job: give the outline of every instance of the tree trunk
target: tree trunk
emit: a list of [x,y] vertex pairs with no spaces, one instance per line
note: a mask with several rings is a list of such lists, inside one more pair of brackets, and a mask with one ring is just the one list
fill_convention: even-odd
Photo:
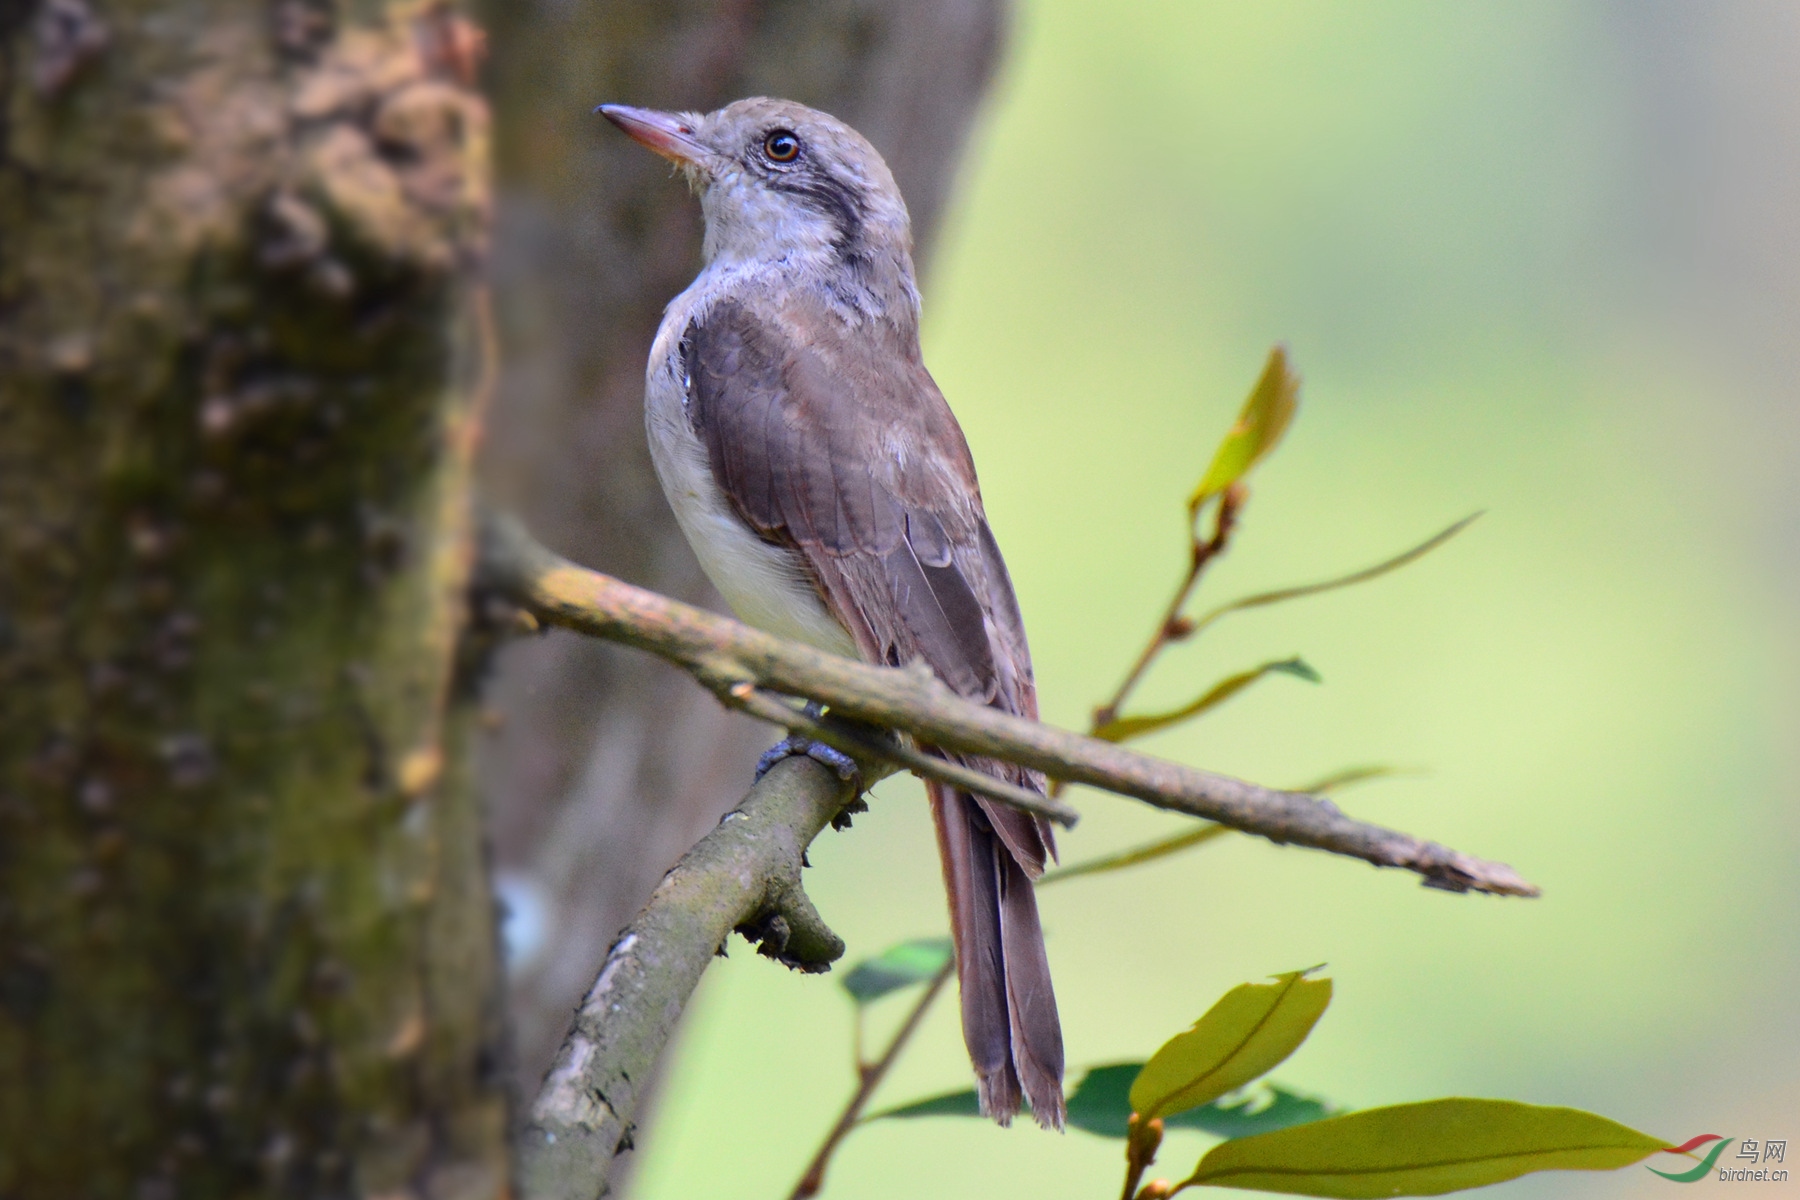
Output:
[[[911,208],[917,239],[928,245],[999,49],[1003,0],[644,0],[578,4],[492,0],[483,17],[490,27],[500,189],[495,275],[506,364],[483,475],[493,492],[549,545],[579,561],[666,593],[717,605],[679,534],[652,473],[642,430],[643,365],[663,306],[690,281],[698,266],[699,212],[665,164],[589,113],[601,101],[703,111],[751,93],[787,96],[834,113],[862,131],[887,158]],[[519,1086],[534,1090],[606,948],[672,862],[744,794],[756,750],[771,739],[766,728],[727,714],[683,677],[634,653],[558,633],[506,652],[491,699],[507,722],[483,747],[483,775],[496,799],[496,856],[503,878],[535,890],[542,909],[538,954],[514,965],[511,1010],[517,1031]]]
[[0,1197],[501,1196],[505,1126],[491,906],[452,679],[467,571],[467,480],[482,387],[480,259],[486,207],[486,108],[468,88],[470,31],[445,10],[417,4],[144,0],[4,0],[0,14],[0,750]]

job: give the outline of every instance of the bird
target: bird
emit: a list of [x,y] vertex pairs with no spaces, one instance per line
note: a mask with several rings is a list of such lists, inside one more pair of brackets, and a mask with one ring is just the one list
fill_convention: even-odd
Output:
[[[646,368],[646,431],[656,473],[680,527],[712,584],[745,623],[826,651],[894,668],[922,662],[956,694],[1035,719],[1036,691],[1026,634],[1011,580],[986,518],[974,464],[961,428],[923,362],[909,212],[884,158],[850,125],[796,102],[755,96],[704,114],[606,104],[596,109],[634,140],[674,163],[698,197],[704,222],[701,271],[665,309]],[[964,1032],[982,1111],[1004,1126],[1027,1104],[1040,1126],[1061,1129],[1065,1119],[1061,1027],[1032,884],[1056,853],[1046,820],[938,782],[926,781],[948,900]],[[1042,774],[992,759],[945,754],[981,771],[1042,794]]]

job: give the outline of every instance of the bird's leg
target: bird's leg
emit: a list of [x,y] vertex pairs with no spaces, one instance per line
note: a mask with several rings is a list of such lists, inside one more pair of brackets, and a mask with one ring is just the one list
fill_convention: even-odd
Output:
[[[862,791],[859,768],[853,758],[830,746],[799,734],[791,734],[764,752],[759,759],[754,778],[759,781],[777,763],[790,756],[803,755],[812,758],[833,771],[842,780],[856,782],[858,794]],[[809,718],[817,722],[823,715],[823,707],[817,701],[807,701],[802,712]]]

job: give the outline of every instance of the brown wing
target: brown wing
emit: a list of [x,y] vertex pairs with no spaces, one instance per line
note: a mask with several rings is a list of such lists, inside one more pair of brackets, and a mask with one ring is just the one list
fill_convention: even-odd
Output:
[[[690,420],[707,449],[715,478],[740,515],[764,538],[801,552],[824,599],[870,661],[896,666],[922,660],[955,692],[1034,718],[1036,701],[1028,648],[1011,582],[982,510],[974,468],[961,430],[921,361],[912,334],[874,323],[849,329],[833,313],[752,300],[721,300],[687,328],[683,343]],[[1031,883],[1054,851],[1049,825],[1026,814],[932,784],[931,796],[955,932],[964,1030],[986,1111],[1005,1123],[1028,1097],[1041,1124],[1062,1125],[1062,1041]],[[1009,764],[967,759],[981,770],[1042,791],[1042,777]]]
[[[974,468],[960,428],[906,335],[879,325],[849,329],[827,312],[754,310],[743,300],[722,300],[689,326],[683,343],[692,423],[707,449],[715,477],[741,516],[764,538],[802,552],[827,603],[871,661],[897,665],[922,660],[957,693],[1025,716],[1037,715],[1028,645],[1010,579],[983,514]],[[1034,875],[1044,865],[1048,837],[1014,837],[1001,833]],[[1029,773],[992,764],[996,773],[1041,786]],[[1000,809],[997,824],[1013,825],[1011,810]]]

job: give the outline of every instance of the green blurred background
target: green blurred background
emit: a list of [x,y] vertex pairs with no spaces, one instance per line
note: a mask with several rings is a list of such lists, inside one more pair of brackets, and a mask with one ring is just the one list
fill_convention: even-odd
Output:
[[[1364,566],[1477,508],[1488,512],[1466,535],[1404,572],[1349,592],[1235,617],[1166,658],[1142,698],[1179,702],[1228,672],[1299,652],[1324,675],[1322,686],[1275,676],[1203,723],[1147,743],[1157,754],[1279,785],[1374,761],[1422,770],[1346,794],[1350,812],[1516,865],[1546,893],[1532,902],[1434,894],[1402,874],[1236,837],[1131,873],[1061,885],[1041,897],[1072,1067],[1144,1056],[1236,982],[1327,961],[1338,998],[1311,1040],[1274,1078],[1354,1107],[1464,1093],[1588,1107],[1664,1137],[1800,1138],[1796,1004],[1796,582],[1800,580],[1794,334],[1799,307],[1800,7],[1775,3],[1024,3],[1011,56],[927,287],[927,359],[964,423],[1032,634],[1046,718],[1079,727],[1140,644],[1182,565],[1182,503],[1275,341],[1286,342],[1305,381],[1300,416],[1281,451],[1258,471],[1239,540],[1202,589],[1201,603]],[[672,1065],[636,1186],[643,1197],[784,1195],[849,1090],[850,1007],[834,980],[781,973],[737,945],[706,981]],[[1116,1195],[1121,1143],[943,1119],[867,1127],[839,1155],[828,1196]],[[884,784],[870,814],[814,847],[811,893],[857,957],[945,926],[934,846],[916,782]],[[953,1003],[942,1003],[880,1098],[888,1105],[968,1083]],[[1177,821],[1121,799],[1083,792],[1084,823],[1062,843],[1070,861],[1173,830]],[[1507,1185],[1515,1196],[1636,1197],[1671,1188],[1639,1167],[1609,1175],[1554,1173]],[[1172,1134],[1157,1173],[1178,1177],[1208,1142]],[[879,1034],[905,1005],[889,999],[873,1016]]]

